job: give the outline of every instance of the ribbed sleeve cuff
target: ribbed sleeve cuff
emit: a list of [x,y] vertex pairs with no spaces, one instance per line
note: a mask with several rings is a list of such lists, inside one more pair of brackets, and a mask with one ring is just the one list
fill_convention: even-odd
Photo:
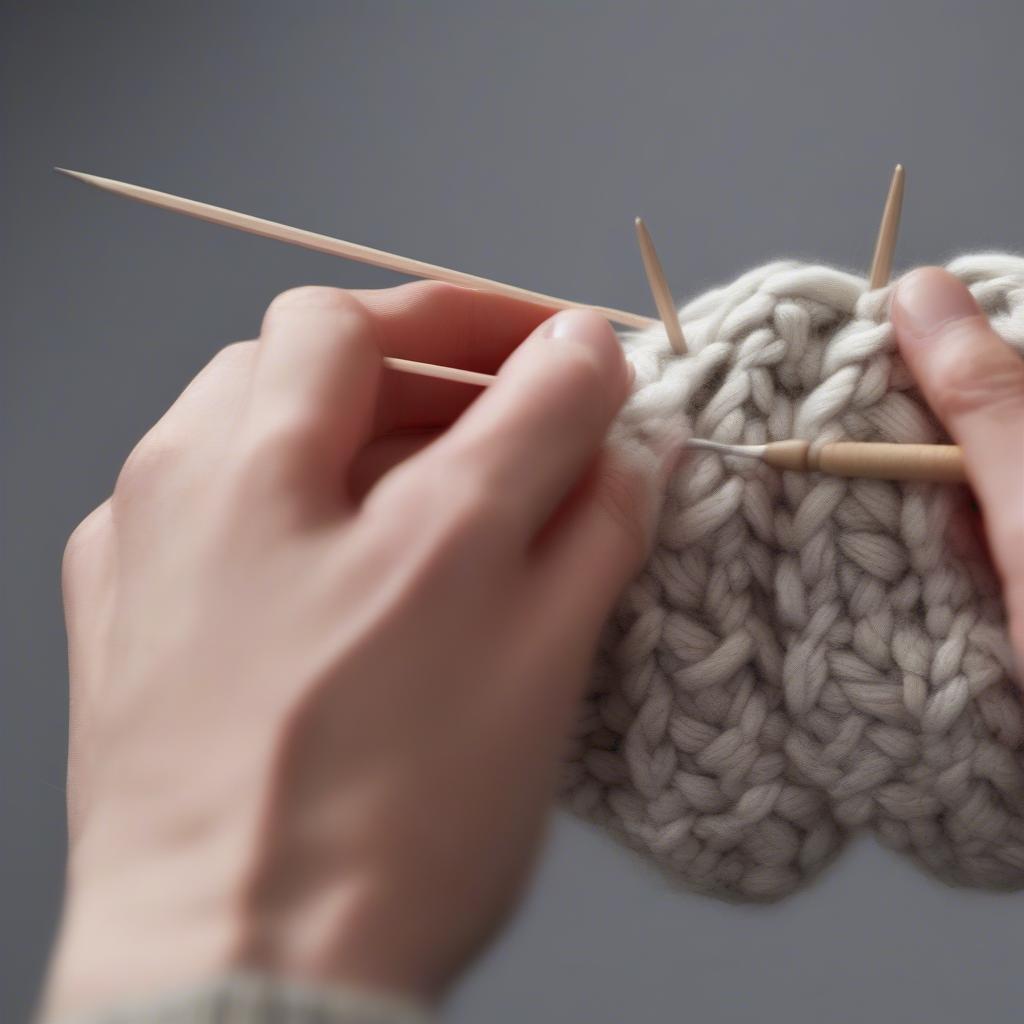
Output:
[[306,985],[257,974],[232,974],[142,1001],[121,1005],[83,1016],[46,1020],[41,1024],[430,1024],[435,1018],[415,1004],[396,998],[349,989]]

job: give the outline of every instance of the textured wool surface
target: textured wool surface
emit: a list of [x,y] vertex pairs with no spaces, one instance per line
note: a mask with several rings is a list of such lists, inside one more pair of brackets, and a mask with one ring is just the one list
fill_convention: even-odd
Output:
[[[566,769],[565,799],[575,812],[607,825],[689,887],[735,900],[768,900],[783,897],[822,869],[854,831],[868,829],[948,882],[1008,888],[1024,884],[1024,715],[997,582],[987,560],[955,542],[969,499],[965,488],[782,473],[748,460],[700,454],[687,460],[670,479],[654,552],[612,618]],[[889,289],[868,291],[864,279],[831,268],[783,262],[762,267],[693,301],[679,312],[690,353],[672,354],[661,328],[623,337],[636,371],[636,389],[617,429],[636,444],[667,422],[722,442],[760,443],[788,437],[927,443],[947,440],[900,362],[888,316]],[[1024,354],[1024,258],[984,253],[957,259],[947,268],[968,284],[1000,335]]]

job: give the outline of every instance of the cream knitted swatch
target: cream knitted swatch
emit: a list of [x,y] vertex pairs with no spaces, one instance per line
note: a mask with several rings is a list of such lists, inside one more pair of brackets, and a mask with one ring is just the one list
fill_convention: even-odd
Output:
[[[565,799],[577,813],[608,825],[690,887],[739,900],[766,900],[785,895],[824,867],[852,830],[865,828],[951,883],[1001,887],[1024,885],[1024,716],[997,583],[985,561],[960,553],[950,541],[950,521],[967,494],[962,488],[783,473],[747,460],[701,455],[688,459],[670,481],[654,553],[614,615],[567,768]],[[659,328],[623,339],[636,371],[636,388],[620,428],[637,433],[646,422],[682,422],[697,436],[728,442],[758,443],[791,437],[911,442],[946,440],[898,358],[887,314],[889,289],[868,292],[863,279],[826,267],[781,262],[758,268],[680,310],[690,354],[675,356]],[[986,253],[960,258],[948,268],[967,283],[1001,335],[1024,354],[1024,258]]]

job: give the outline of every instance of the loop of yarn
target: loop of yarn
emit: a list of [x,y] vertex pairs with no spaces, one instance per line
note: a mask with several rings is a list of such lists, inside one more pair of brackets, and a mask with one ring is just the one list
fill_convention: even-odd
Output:
[[[965,493],[960,488],[779,472],[749,460],[703,455],[688,459],[669,481],[654,553],[612,617],[566,768],[564,798],[577,813],[607,825],[689,887],[736,900],[769,900],[784,896],[821,870],[853,831],[865,828],[950,883],[1010,888],[1024,884],[1024,717],[997,582],[987,564],[951,548],[948,529]],[[690,352],[677,357],[658,328],[622,339],[636,372],[636,388],[618,427],[641,442],[668,421],[716,441],[753,444],[787,438],[934,443],[945,439],[898,357],[887,312],[889,289],[868,291],[864,279],[826,267],[783,262],[763,266],[691,302],[679,312]],[[998,332],[1024,355],[1024,259],[997,253],[961,257],[947,268],[968,285]]]

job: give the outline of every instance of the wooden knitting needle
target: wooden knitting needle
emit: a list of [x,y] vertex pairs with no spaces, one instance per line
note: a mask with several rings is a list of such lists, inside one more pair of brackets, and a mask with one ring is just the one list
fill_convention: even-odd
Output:
[[670,343],[674,351],[681,355],[688,351],[684,335],[678,319],[677,308],[669,288],[658,256],[648,230],[642,218],[636,216],[635,223],[636,233],[649,286]]
[[175,212],[250,233],[414,276],[447,282],[460,286],[501,295],[556,309],[582,308],[595,310],[611,321],[630,327],[647,328],[657,321],[626,311],[571,301],[375,249],[369,247],[147,188],[64,168],[53,168],[58,172],[113,193]]
[[396,371],[445,380],[460,382],[482,387],[488,386],[498,379],[494,375],[435,364],[424,363],[395,357],[383,357],[384,365]]
[[899,226],[903,199],[905,174],[902,165],[897,164],[893,173],[882,216],[869,275],[869,288],[873,290],[882,287],[888,283],[891,273],[894,252]]
[[689,449],[755,458],[778,469],[802,472],[820,472],[843,477],[854,477],[901,481],[927,481],[941,483],[962,483],[966,481],[962,450],[955,445],[904,444],[859,442],[831,442],[815,448],[806,440],[788,440],[757,445],[733,445],[702,439],[691,439],[686,443]]

